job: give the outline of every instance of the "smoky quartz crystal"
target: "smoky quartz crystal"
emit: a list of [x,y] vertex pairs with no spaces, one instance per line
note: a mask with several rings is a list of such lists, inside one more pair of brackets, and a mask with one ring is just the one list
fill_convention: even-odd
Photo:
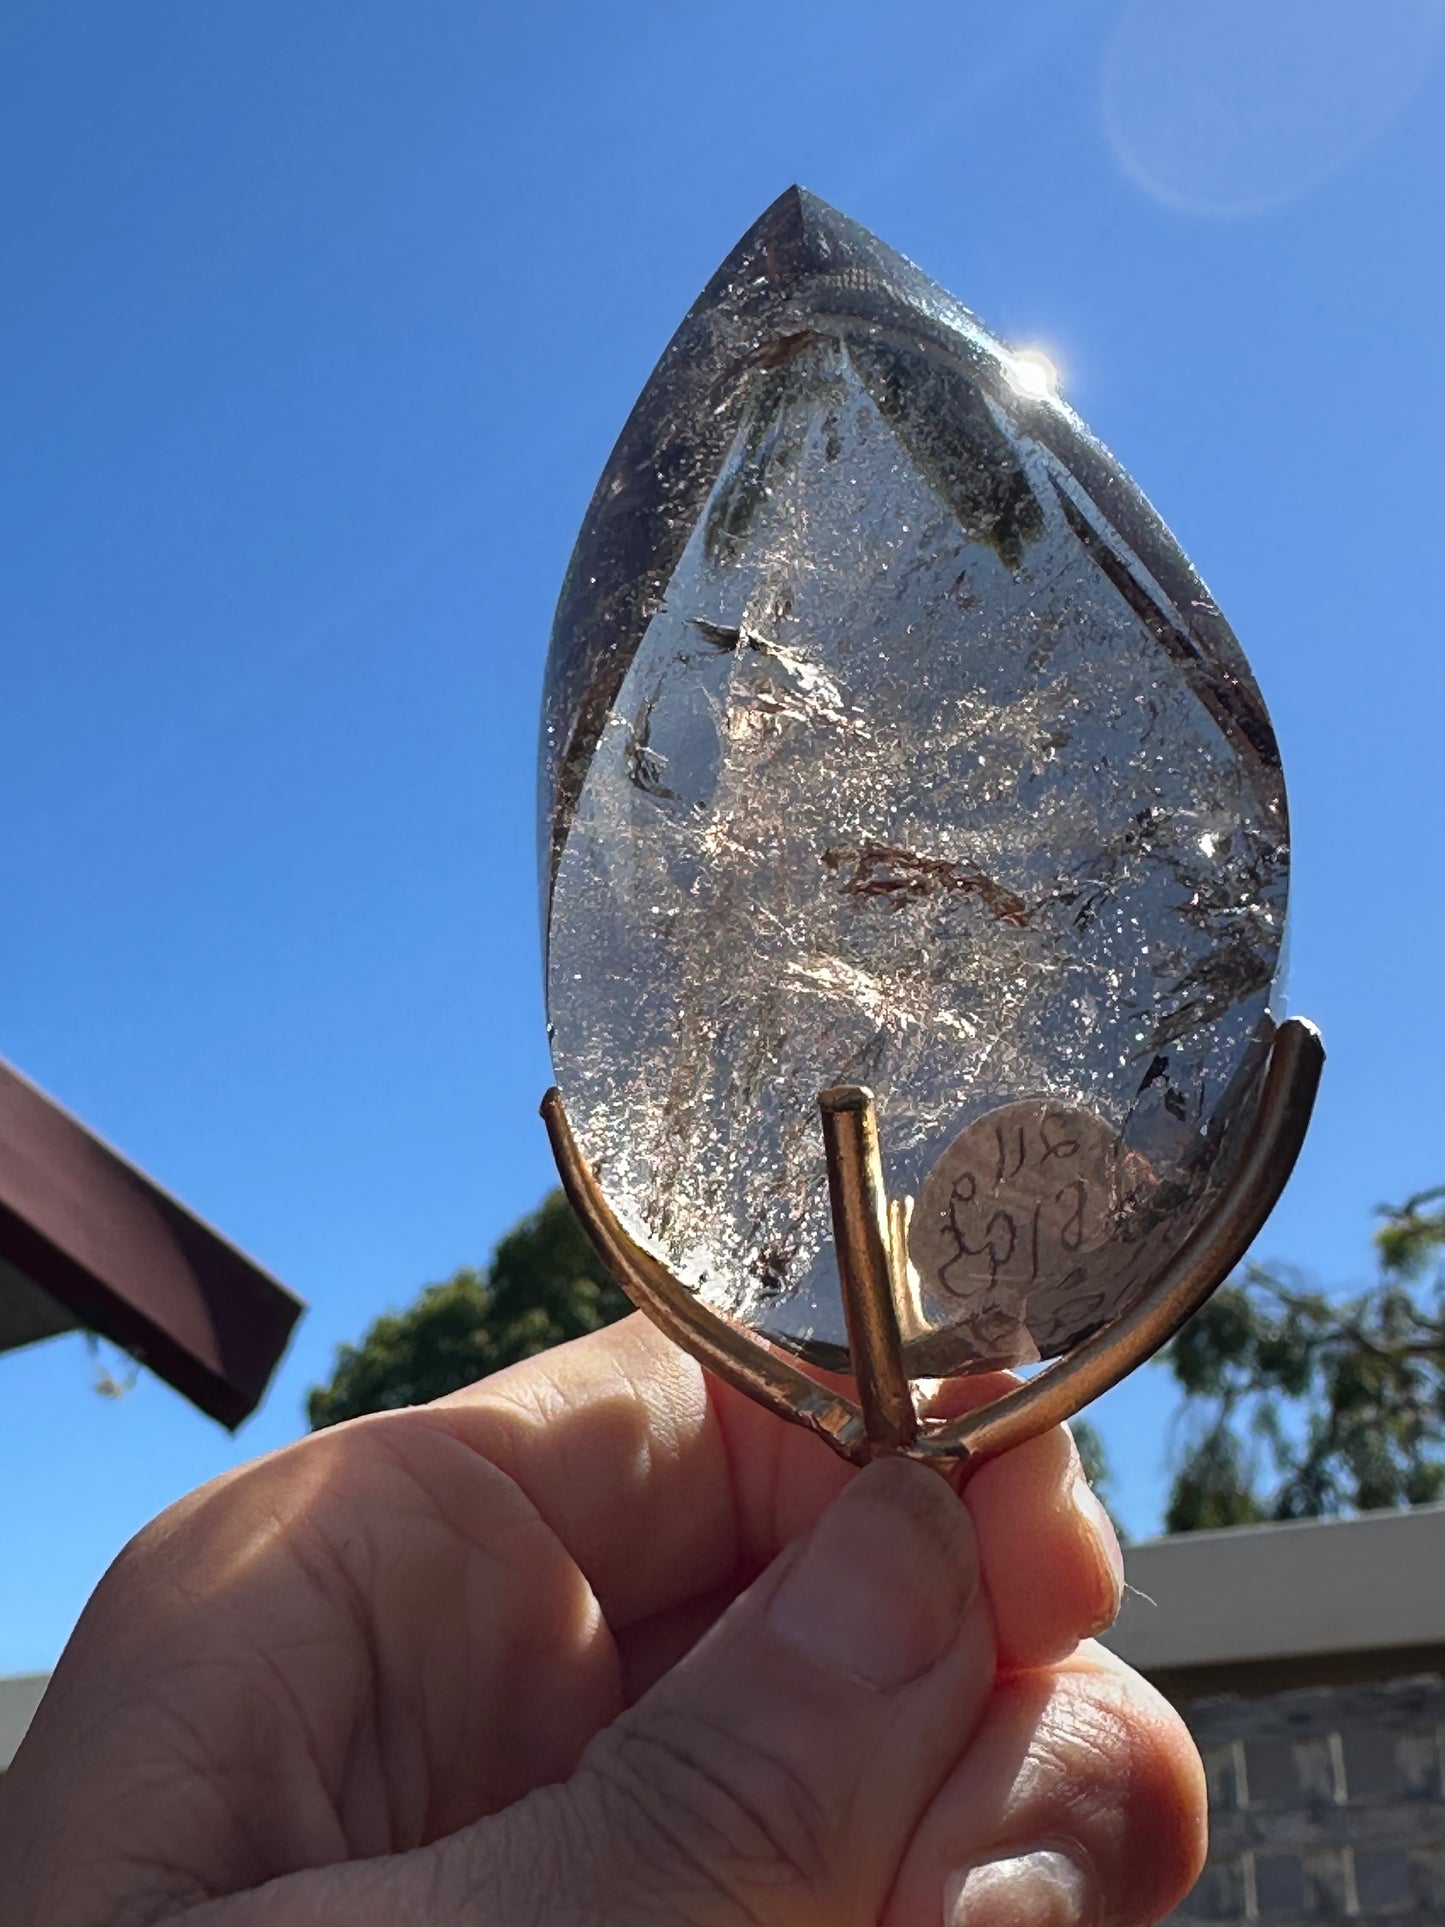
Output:
[[888,1190],[905,1212],[904,1358],[913,1373],[941,1375],[1056,1356],[1134,1303],[1205,1213],[1237,1161],[1271,1037],[1287,888],[1287,813],[1274,735],[1248,666],[1214,603],[1139,490],[1071,412],[950,296],[864,230],[809,194],[790,189],[741,240],[678,329],[630,417],[592,499],[561,596],[548,664],[541,763],[541,847],[549,1021],[556,1075],[580,1145],[624,1227],[711,1305],[819,1364],[847,1364],[817,1103],[825,1087],[862,1083],[876,1094]]

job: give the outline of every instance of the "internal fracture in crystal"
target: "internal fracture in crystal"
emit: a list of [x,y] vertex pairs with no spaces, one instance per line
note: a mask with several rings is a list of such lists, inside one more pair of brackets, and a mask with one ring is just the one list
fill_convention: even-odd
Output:
[[550,1024],[556,1073],[581,1145],[624,1225],[712,1304],[822,1363],[845,1362],[816,1097],[824,1087],[860,1082],[876,1093],[889,1194],[913,1199],[904,1335],[911,1369],[937,1374],[1054,1356],[1138,1298],[1229,1176],[1269,1038],[1287,885],[1286,816],[1275,740],[1242,654],[1197,578],[1137,490],[1057,397],[1020,391],[1008,351],[915,269],[823,204],[793,190],[740,243],[665,353],[601,480],[575,553],[554,631],[543,752],[542,846]]

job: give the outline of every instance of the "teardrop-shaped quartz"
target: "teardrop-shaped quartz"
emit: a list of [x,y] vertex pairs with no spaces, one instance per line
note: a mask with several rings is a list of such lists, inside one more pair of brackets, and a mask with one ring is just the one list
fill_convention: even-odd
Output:
[[1034,393],[1007,349],[916,269],[819,200],[792,189],[745,236],[681,326],[631,416],[591,503],[560,601],[548,670],[540,798],[548,1000],[555,1071],[580,1145],[623,1224],[711,1304],[823,1364],[846,1362],[817,1100],[827,1086],[864,1083],[876,1094],[888,1190],[911,1214],[904,1333],[912,1370],[939,1374],[1057,1355],[1140,1297],[1232,1172],[1268,1045],[1287,884],[1286,811],[1274,734],[1239,647],[1187,562],[1137,489],[1059,399]]

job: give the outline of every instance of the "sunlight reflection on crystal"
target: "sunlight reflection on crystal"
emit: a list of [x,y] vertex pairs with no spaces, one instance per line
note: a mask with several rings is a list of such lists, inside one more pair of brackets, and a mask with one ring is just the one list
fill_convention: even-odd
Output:
[[[1058,368],[1038,346],[1008,350],[876,240],[809,196],[790,194],[767,213],[659,366],[588,513],[571,576],[594,592],[563,598],[549,668],[543,834],[553,1060],[578,1140],[624,1227],[710,1306],[830,1368],[848,1360],[816,1103],[825,1086],[865,1082],[876,1096],[889,1194],[920,1200],[908,1236],[907,1364],[928,1377],[1056,1356],[1136,1298],[1228,1177],[1266,1037],[1289,866],[1277,750],[1247,666],[1189,567],[1133,488],[1057,403]],[[773,264],[762,284],[744,272],[754,254]]]
[[1058,394],[1060,382],[1059,369],[1051,358],[1038,349],[1023,349],[1010,356],[1009,377],[1012,384],[1021,394],[1040,399]]

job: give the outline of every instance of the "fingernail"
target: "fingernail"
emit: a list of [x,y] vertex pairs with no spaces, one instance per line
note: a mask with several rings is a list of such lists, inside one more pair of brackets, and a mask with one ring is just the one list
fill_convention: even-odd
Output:
[[953,1874],[945,1889],[945,1927],[1090,1927],[1097,1915],[1090,1878],[1078,1861],[1063,1851],[1042,1850],[978,1862]]
[[896,1691],[930,1670],[957,1641],[966,1610],[979,1594],[978,1562],[968,1513],[950,1487],[935,1472],[902,1460],[884,1460],[869,1466],[846,1488],[806,1539],[768,1608],[768,1620],[776,1635],[816,1664],[837,1669],[881,1690]]
[[1103,1505],[1081,1471],[1073,1486],[1073,1502],[1089,1529],[1099,1553],[1101,1589],[1104,1601],[1097,1630],[1103,1630],[1113,1623],[1122,1603],[1125,1580],[1124,1560],[1117,1533]]

